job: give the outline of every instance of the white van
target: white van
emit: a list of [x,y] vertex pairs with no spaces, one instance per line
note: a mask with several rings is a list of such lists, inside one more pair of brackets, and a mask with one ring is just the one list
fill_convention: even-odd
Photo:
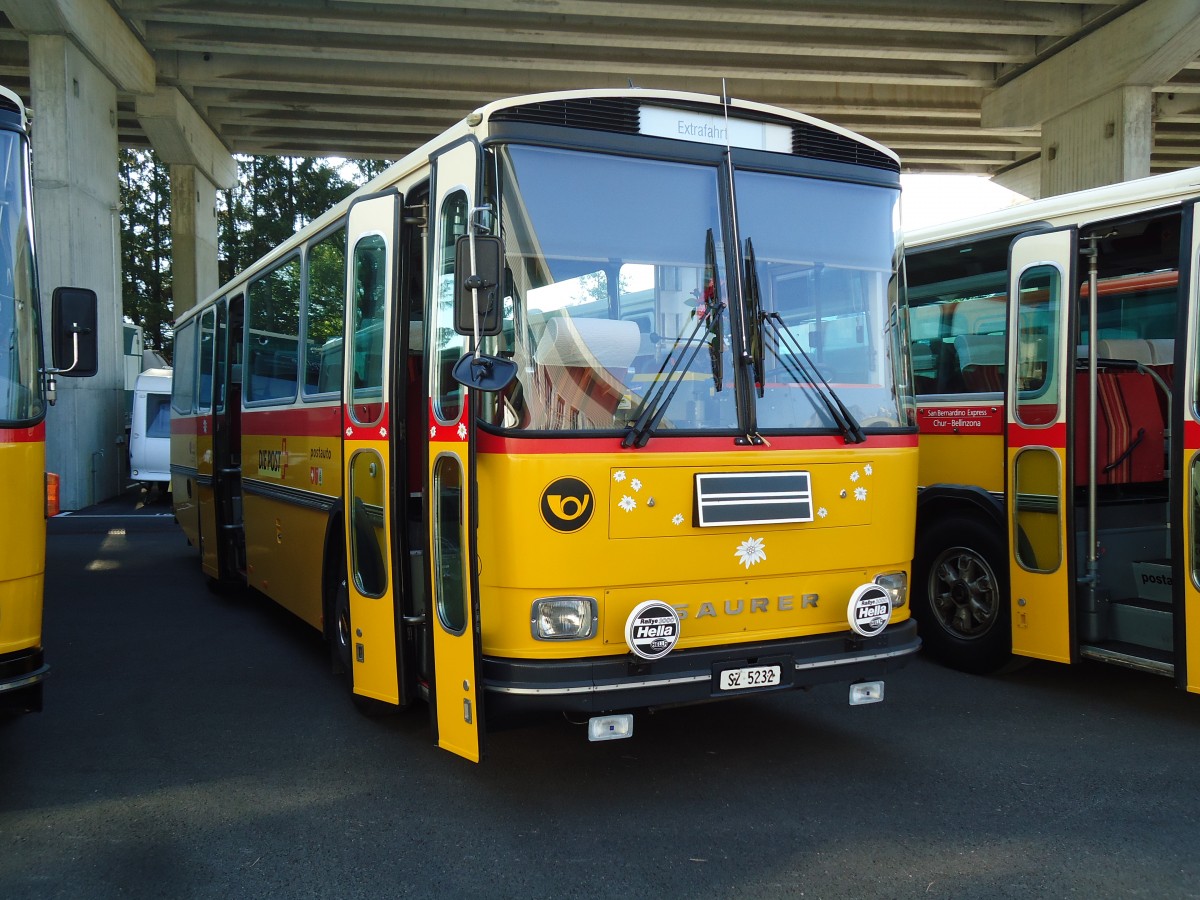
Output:
[[148,369],[138,375],[134,391],[130,437],[130,473],[133,480],[143,483],[170,482],[170,410],[172,379],[172,369]]

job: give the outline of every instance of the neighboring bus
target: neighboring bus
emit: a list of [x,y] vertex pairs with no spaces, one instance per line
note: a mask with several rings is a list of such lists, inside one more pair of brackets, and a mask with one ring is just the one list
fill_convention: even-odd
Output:
[[483,726],[549,712],[588,722],[592,740],[629,736],[634,710],[834,682],[850,685],[852,704],[882,699],[883,675],[907,662],[920,645],[905,602],[916,498],[916,442],[899,276],[899,163],[892,153],[853,134],[788,111],[701,95],[630,90],[538,95],[491,103],[413,153],[178,319],[175,345],[171,467],[176,513],[211,580],[259,589],[325,634],[359,704],[388,709],[427,699],[438,745],[479,760]]
[[131,479],[149,487],[168,486],[170,481],[170,412],[172,373],[170,369],[157,368],[145,370],[137,376],[133,392],[129,446]]
[[1200,692],[1200,407],[1198,403],[1197,202],[1200,198],[1200,168],[1034,202],[991,215],[905,235],[910,327],[921,437],[919,517],[914,572],[914,609],[928,651],[953,665],[980,672],[1002,668],[1014,655],[1066,662],[1095,658],[1169,676],[1188,691]]
[[39,711],[42,707],[43,681],[48,671],[42,643],[42,611],[46,529],[45,419],[48,403],[53,403],[54,374],[91,376],[96,367],[96,297],[91,291],[61,287],[53,293],[54,361],[64,368],[47,370],[43,364],[39,298],[34,253],[32,199],[29,157],[28,120],[19,96],[0,86],[0,548],[0,713]]

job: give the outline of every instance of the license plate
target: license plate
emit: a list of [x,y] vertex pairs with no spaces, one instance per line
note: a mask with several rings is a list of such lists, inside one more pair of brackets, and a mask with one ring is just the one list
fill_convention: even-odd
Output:
[[778,664],[777,665],[753,666],[721,671],[719,675],[719,690],[724,691],[731,691],[755,688],[779,686],[781,682],[781,668]]

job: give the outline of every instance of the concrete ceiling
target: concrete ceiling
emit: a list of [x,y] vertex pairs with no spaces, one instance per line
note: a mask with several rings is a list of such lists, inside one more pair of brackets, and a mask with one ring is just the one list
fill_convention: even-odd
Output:
[[[849,127],[897,150],[907,171],[961,171],[997,174],[1039,154],[1039,129],[988,129],[981,127],[981,104],[985,95],[1103,27],[1139,3],[1055,2],[1048,0],[816,0],[663,0],[444,0],[109,0],[154,59],[158,84],[178,87],[231,152],[397,158],[489,99],[553,89],[635,85],[719,93],[724,77],[731,95],[791,107]],[[1200,59],[1155,88],[1154,172],[1200,165]],[[28,54],[25,39],[4,14],[0,0],[0,80],[28,95]],[[125,145],[147,146],[132,96],[122,96],[119,112],[120,138]]]

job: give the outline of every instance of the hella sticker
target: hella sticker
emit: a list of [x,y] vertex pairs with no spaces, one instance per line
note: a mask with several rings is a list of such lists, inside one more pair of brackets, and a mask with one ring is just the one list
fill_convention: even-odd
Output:
[[891,614],[890,594],[877,584],[863,584],[855,590],[850,599],[847,610],[847,618],[852,629],[858,634],[864,637],[873,637],[882,632],[887,625]]
[[680,631],[680,621],[677,610],[659,600],[645,601],[634,608],[627,619],[626,628],[626,641],[632,652],[643,659],[654,660],[663,657],[673,649],[679,639]]

